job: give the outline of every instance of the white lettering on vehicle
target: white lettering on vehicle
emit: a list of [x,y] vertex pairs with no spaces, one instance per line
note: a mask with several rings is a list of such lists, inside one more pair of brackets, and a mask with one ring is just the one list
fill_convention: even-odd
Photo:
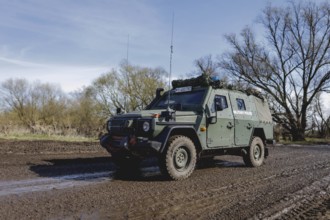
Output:
[[253,115],[252,112],[248,111],[245,111],[235,110],[232,112],[236,115],[245,115],[252,116]]

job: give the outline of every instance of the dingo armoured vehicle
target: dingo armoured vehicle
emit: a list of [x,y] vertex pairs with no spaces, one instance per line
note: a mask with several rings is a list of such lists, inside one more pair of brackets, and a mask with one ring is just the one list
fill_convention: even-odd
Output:
[[198,160],[202,158],[225,154],[242,156],[245,165],[255,167],[260,166],[268,155],[267,144],[273,143],[273,126],[271,114],[266,100],[255,91],[250,90],[242,91],[231,89],[214,80],[209,77],[203,76],[186,80],[176,80],[172,82],[173,89],[162,94],[163,89],[157,89],[156,97],[146,109],[138,112],[122,113],[118,110],[116,115],[109,119],[107,123],[108,133],[100,139],[100,143],[112,156],[114,162],[119,166],[137,166],[132,162],[144,158],[158,156],[161,173],[174,180],[180,180],[189,177],[193,171]]

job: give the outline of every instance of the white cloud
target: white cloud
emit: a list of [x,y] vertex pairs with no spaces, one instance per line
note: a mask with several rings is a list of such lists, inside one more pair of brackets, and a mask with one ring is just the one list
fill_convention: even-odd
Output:
[[111,70],[111,66],[86,66],[82,65],[78,66],[69,65],[41,64],[18,60],[11,59],[0,57],[0,62],[1,68],[0,73],[1,77],[1,81],[11,78],[24,78],[30,81],[35,81],[48,82],[54,84],[59,84],[65,92],[71,92],[91,84],[92,80],[97,78],[101,74]]
[[[193,61],[208,54],[221,54],[226,44],[222,35],[233,32],[237,33],[246,25],[250,25],[267,2],[259,0],[245,1],[234,1],[224,4],[220,1],[213,1],[207,5],[202,1],[159,1],[131,0],[127,1],[109,0],[82,0],[78,1],[48,0],[17,0],[13,1],[1,1],[0,14],[0,80],[13,77],[22,77],[28,79],[59,83],[67,91],[71,91],[83,85],[87,85],[100,74],[118,65],[121,60],[126,57],[127,36],[130,35],[129,59],[131,63],[143,66],[161,66],[169,70],[169,47],[171,32],[171,21],[172,13],[175,12],[173,70],[173,77],[183,75],[193,71]],[[281,5],[286,1],[282,0],[277,3]]]
[[106,43],[111,46],[112,41],[121,42],[129,34],[138,37],[142,35],[151,43],[157,37],[161,37],[159,29],[160,25],[156,11],[141,1],[113,1],[83,2],[79,4],[75,2],[51,1],[9,1],[1,5],[3,6],[0,14],[0,26],[3,26],[23,31],[45,36],[50,39],[70,42],[85,47],[104,47]]
[[168,66],[168,34],[164,34],[164,29],[157,12],[153,7],[143,1],[82,1],[78,3],[70,1],[40,1],[36,0],[26,1],[6,1],[1,3],[0,12],[0,67],[0,81],[7,78],[18,77],[34,80],[38,79],[47,82],[55,82],[61,84],[64,90],[69,91],[88,84],[100,74],[109,70],[113,67],[118,66],[122,59],[126,58],[127,35],[130,34],[130,50],[129,59],[133,64],[152,66]]
[[32,1],[7,1],[1,3],[0,14],[0,51],[0,81],[10,78],[25,78],[31,81],[38,80],[45,82],[60,84],[65,91],[71,91],[88,85],[101,74],[110,70],[113,66],[118,66],[120,61],[126,57],[126,49],[127,35],[130,34],[131,42],[130,57],[133,61],[134,46],[141,44],[140,40],[146,41],[150,44],[158,45],[161,37],[157,29],[159,25],[156,12],[150,7],[139,1],[100,1],[96,2],[92,1],[73,2],[63,1]]
[[0,57],[0,61],[4,62],[6,65],[6,63],[8,64],[12,64],[16,66],[27,67],[45,67],[45,65],[31,62],[18,60],[14,59],[12,59],[4,57]]

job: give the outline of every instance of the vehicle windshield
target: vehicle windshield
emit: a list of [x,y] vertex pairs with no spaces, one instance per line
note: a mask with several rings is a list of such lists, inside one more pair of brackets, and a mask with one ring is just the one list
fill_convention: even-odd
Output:
[[175,110],[188,111],[195,111],[201,109],[200,107],[202,106],[206,89],[200,89],[198,90],[186,92],[176,92],[175,90],[171,90],[170,97],[170,99],[168,99],[168,92],[163,95],[159,100],[152,105],[150,109],[166,109],[168,105],[173,109]]

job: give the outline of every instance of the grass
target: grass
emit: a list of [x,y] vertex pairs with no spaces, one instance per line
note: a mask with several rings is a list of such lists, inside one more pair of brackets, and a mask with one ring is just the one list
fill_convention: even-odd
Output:
[[44,140],[57,141],[76,142],[98,142],[98,139],[94,137],[92,138],[85,137],[79,136],[69,136],[51,135],[31,134],[12,134],[8,135],[0,134],[0,141],[3,140],[22,140],[27,141]]
[[306,140],[304,141],[297,141],[295,142],[287,140],[280,140],[280,142],[279,143],[288,145],[291,144],[305,145],[322,144],[330,144],[330,139],[314,138],[306,138]]

